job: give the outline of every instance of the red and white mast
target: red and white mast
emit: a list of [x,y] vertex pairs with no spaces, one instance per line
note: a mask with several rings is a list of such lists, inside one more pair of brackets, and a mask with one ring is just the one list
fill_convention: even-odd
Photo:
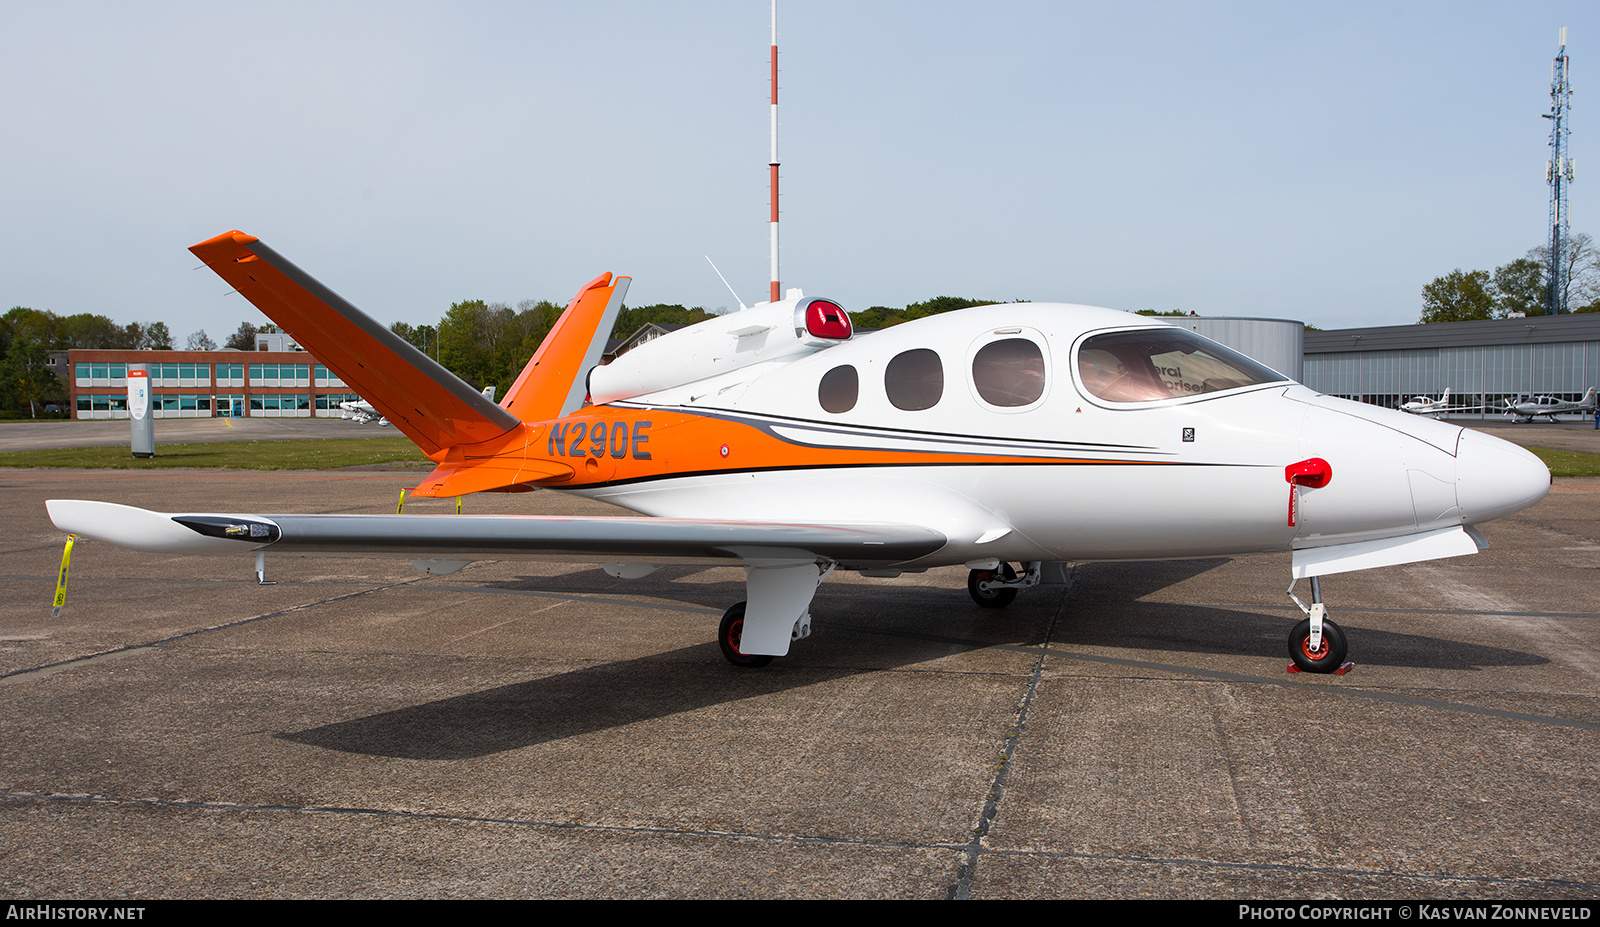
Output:
[[781,297],[779,270],[779,187],[778,128],[778,78],[776,28],[776,0],[772,0],[771,7],[772,38],[770,64],[770,81],[771,143],[769,166],[770,204],[770,261],[771,267],[770,302],[777,302]]

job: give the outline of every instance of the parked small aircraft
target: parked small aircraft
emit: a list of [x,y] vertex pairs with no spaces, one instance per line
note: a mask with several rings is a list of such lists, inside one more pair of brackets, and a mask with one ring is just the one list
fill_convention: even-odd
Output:
[[376,421],[380,426],[386,426],[390,423],[369,403],[363,400],[339,402],[341,417],[354,421],[358,424],[365,424]]
[[[341,418],[352,420],[359,424],[364,424],[375,421],[381,426],[389,426],[389,421],[373,405],[363,400],[359,400],[340,402]],[[492,402],[495,398],[496,386],[491,385],[482,389],[482,394]]]
[[[597,366],[630,280],[603,274],[581,289],[500,405],[476,391],[253,237],[232,231],[190,249],[416,442],[437,465],[412,496],[549,488],[611,502],[650,517],[166,514],[101,502],[52,500],[48,508],[57,527],[142,551],[256,554],[257,581],[264,581],[264,552],[404,556],[427,572],[448,573],[483,557],[601,561],[612,575],[638,578],[669,562],[743,562],[749,598],[727,610],[717,636],[724,655],[736,665],[761,666],[810,633],[810,605],[819,583],[836,567],[881,577],[959,563],[969,568],[969,593],[981,607],[1003,607],[1061,561],[1187,558],[1292,551],[1290,595],[1307,615],[1289,634],[1294,664],[1316,673],[1341,670],[1348,644],[1324,613],[1319,576],[1477,552],[1486,544],[1476,525],[1535,504],[1549,490],[1550,473],[1532,453],[1475,431],[1319,394],[1222,345],[1155,319],[1087,306],[1015,303],[954,311],[857,337],[839,304],[799,293],[685,328]],[[1311,605],[1292,595],[1304,578],[1311,578]]]
[[1451,393],[1451,389],[1447,388],[1439,399],[1435,400],[1427,396],[1418,396],[1401,404],[1400,408],[1404,411],[1414,414],[1425,415],[1435,415],[1447,411]]
[[1517,400],[1506,400],[1506,406],[1514,423],[1530,423],[1541,417],[1547,418],[1552,423],[1556,421],[1556,416],[1562,414],[1576,414],[1593,415],[1597,410],[1597,389],[1591,387],[1578,402],[1562,400],[1552,396],[1539,396]]

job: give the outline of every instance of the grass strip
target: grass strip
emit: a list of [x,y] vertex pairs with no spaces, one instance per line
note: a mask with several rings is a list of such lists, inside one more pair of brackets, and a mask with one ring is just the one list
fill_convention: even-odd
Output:
[[1585,452],[1529,446],[1525,448],[1540,458],[1556,477],[1591,477],[1600,476],[1600,454]]
[[153,458],[134,458],[126,445],[117,446],[0,452],[0,467],[114,468],[121,469],[199,468],[254,470],[303,469],[326,469],[397,462],[430,464],[418,447],[405,437],[397,437],[158,444]]

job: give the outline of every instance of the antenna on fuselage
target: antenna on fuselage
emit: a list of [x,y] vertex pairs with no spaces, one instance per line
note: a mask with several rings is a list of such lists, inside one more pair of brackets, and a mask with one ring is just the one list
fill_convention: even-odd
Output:
[[706,259],[733,296],[738,304],[741,311],[747,308],[731,285],[709,257],[709,255],[705,255]]

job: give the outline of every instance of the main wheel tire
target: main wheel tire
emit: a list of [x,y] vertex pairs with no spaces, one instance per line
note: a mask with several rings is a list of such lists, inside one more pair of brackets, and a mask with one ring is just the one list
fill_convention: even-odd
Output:
[[[1014,588],[1005,588],[986,591],[980,590],[979,583],[990,580],[997,571],[985,570],[973,570],[969,572],[968,586],[969,594],[975,603],[981,607],[998,609],[1008,607],[1015,599],[1019,591]],[[999,572],[1001,577],[1008,581],[1016,579],[1016,575],[1010,564],[1001,564]]]
[[770,655],[748,655],[739,650],[747,602],[739,602],[726,611],[720,623],[718,634],[718,643],[725,658],[735,666],[751,668],[761,667],[770,663],[774,657]]
[[1310,619],[1303,619],[1294,626],[1288,641],[1288,652],[1295,665],[1305,672],[1316,673],[1332,673],[1343,665],[1348,652],[1346,637],[1338,625],[1326,619],[1322,621],[1322,636],[1320,649],[1314,651],[1310,649]]

